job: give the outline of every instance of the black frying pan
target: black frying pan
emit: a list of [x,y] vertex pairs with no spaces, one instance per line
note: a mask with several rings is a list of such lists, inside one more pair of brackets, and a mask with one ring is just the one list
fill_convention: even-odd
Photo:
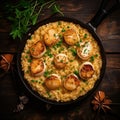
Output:
[[101,70],[100,77],[95,84],[93,88],[94,89],[92,89],[87,93],[83,96],[80,97],[75,100],[73,100],[66,102],[60,102],[49,100],[41,96],[36,92],[33,90],[32,89],[25,79],[24,78],[24,73],[22,72],[21,65],[21,53],[23,52],[25,44],[26,44],[26,40],[30,37],[28,33],[26,36],[27,37],[24,37],[20,46],[19,53],[18,51],[17,58],[17,67],[18,73],[20,77],[20,78],[24,85],[31,94],[38,99],[47,103],[55,105],[65,105],[74,103],[80,101],[85,98],[89,95],[94,91],[101,81],[104,75],[105,70],[106,66],[106,58],[103,46],[101,40],[97,35],[96,32],[96,28],[107,14],[111,12],[115,8],[118,6],[119,7],[120,0],[119,2],[119,0],[115,0],[115,4],[111,6],[111,4],[109,7],[110,0],[103,0],[101,5],[100,8],[95,16],[86,24],[85,24],[82,22],[73,18],[65,17],[56,17],[58,16],[51,17],[40,22],[36,25],[32,27],[30,31],[28,32],[32,34],[33,34],[34,31],[39,27],[48,23],[49,23],[61,20],[63,21],[72,22],[75,24],[78,24],[84,28],[85,28],[90,32],[97,42],[100,48],[100,52],[102,57],[102,66]]

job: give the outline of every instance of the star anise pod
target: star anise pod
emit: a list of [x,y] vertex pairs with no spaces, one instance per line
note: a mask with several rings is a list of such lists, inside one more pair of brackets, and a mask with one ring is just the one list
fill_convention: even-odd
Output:
[[6,72],[10,69],[13,58],[13,54],[2,54],[0,57],[1,57],[0,62],[0,68],[4,70]]
[[96,110],[94,111],[99,110],[103,110],[105,112],[109,110],[111,110],[110,106],[109,106],[112,102],[105,94],[103,91],[100,91],[96,92],[96,93],[94,97],[94,98],[91,103],[93,104],[93,110]]

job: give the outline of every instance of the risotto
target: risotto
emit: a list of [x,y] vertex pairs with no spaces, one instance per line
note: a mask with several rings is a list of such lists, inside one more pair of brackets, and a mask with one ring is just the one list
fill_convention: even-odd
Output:
[[100,76],[100,72],[102,65],[102,61],[100,51],[100,49],[97,43],[93,37],[87,30],[83,28],[79,25],[71,22],[59,21],[55,22],[49,23],[48,24],[41,26],[36,30],[34,32],[29,39],[28,39],[21,56],[21,60],[22,70],[24,72],[24,76],[25,80],[29,83],[33,90],[40,94],[40,96],[42,96],[50,100],[56,101],[65,102],[77,99],[79,97],[84,95],[93,88],[96,82],[99,78]]

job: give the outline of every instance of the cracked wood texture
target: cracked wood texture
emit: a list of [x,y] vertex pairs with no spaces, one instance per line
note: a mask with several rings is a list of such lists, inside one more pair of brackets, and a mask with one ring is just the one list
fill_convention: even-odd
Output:
[[[107,113],[99,113],[97,118],[95,119],[98,120],[107,120],[105,119],[114,120],[120,120],[120,113],[119,115],[120,108],[120,53],[120,9],[117,10],[112,12],[112,14],[108,15],[101,23],[97,28],[97,34],[100,38],[106,53],[107,62],[105,74],[100,84],[96,90],[89,96],[85,99],[79,103],[73,105],[65,106],[53,106],[44,103],[35,99],[31,96],[29,98],[29,102],[22,111],[17,113],[13,113],[13,111],[19,101],[18,100],[19,95],[23,94],[26,94],[26,92],[24,93],[24,89],[21,83],[18,82],[18,78],[14,79],[13,79],[10,72],[5,75],[4,77],[0,78],[0,120],[34,120],[79,120],[77,119],[84,120],[94,120],[94,115],[95,117],[96,112],[92,110],[91,101],[96,91],[101,90],[105,92],[107,96],[111,99],[113,103],[119,103],[118,105],[111,105],[111,109],[113,110]],[[86,24],[88,22],[89,22],[96,13],[99,7],[102,0],[60,0],[56,1],[58,2],[64,15],[67,16],[74,18],[81,21]],[[2,7],[0,7],[1,11],[0,12],[0,25],[0,52],[5,51],[16,51],[16,41],[12,40],[9,35],[10,28],[10,24],[4,17],[4,12],[2,11]],[[46,18],[50,16],[50,11],[46,10],[43,11],[44,14],[40,16],[40,20],[44,20]]]

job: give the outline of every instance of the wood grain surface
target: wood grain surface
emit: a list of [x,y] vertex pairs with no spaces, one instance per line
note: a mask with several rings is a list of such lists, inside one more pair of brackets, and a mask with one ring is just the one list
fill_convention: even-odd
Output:
[[[94,115],[95,117],[96,112],[92,110],[91,101],[96,91],[101,90],[105,92],[107,96],[111,99],[113,103],[119,103],[118,105],[112,105],[111,107],[112,111],[105,113],[99,113],[97,120],[120,120],[120,113],[119,115],[120,110],[120,9],[119,9],[115,11],[114,11],[105,18],[97,28],[97,34],[100,38],[102,43],[105,50],[107,61],[106,70],[103,79],[97,89],[93,92],[91,96],[89,96],[81,102],[74,105],[64,106],[60,107],[52,106],[48,104],[41,102],[37,100],[31,96],[28,95],[29,101],[21,112],[15,113],[13,111],[19,101],[19,95],[26,94],[24,86],[19,82],[19,78],[17,77],[14,79],[11,74],[11,72],[8,72],[4,77],[0,78],[0,120],[35,120],[94,120]],[[68,16],[76,19],[81,21],[86,24],[87,23],[91,20],[96,13],[99,7],[102,0],[58,0],[57,2],[60,4],[62,12],[63,12],[65,16]],[[16,51],[17,47],[16,44],[17,44],[9,35],[10,28],[10,24],[4,17],[0,17],[0,52],[5,51]],[[48,10],[44,10],[43,13],[45,14],[40,16],[40,21],[50,16],[50,12]],[[4,14],[1,7],[0,6],[1,11],[0,12],[0,16],[4,16]]]

